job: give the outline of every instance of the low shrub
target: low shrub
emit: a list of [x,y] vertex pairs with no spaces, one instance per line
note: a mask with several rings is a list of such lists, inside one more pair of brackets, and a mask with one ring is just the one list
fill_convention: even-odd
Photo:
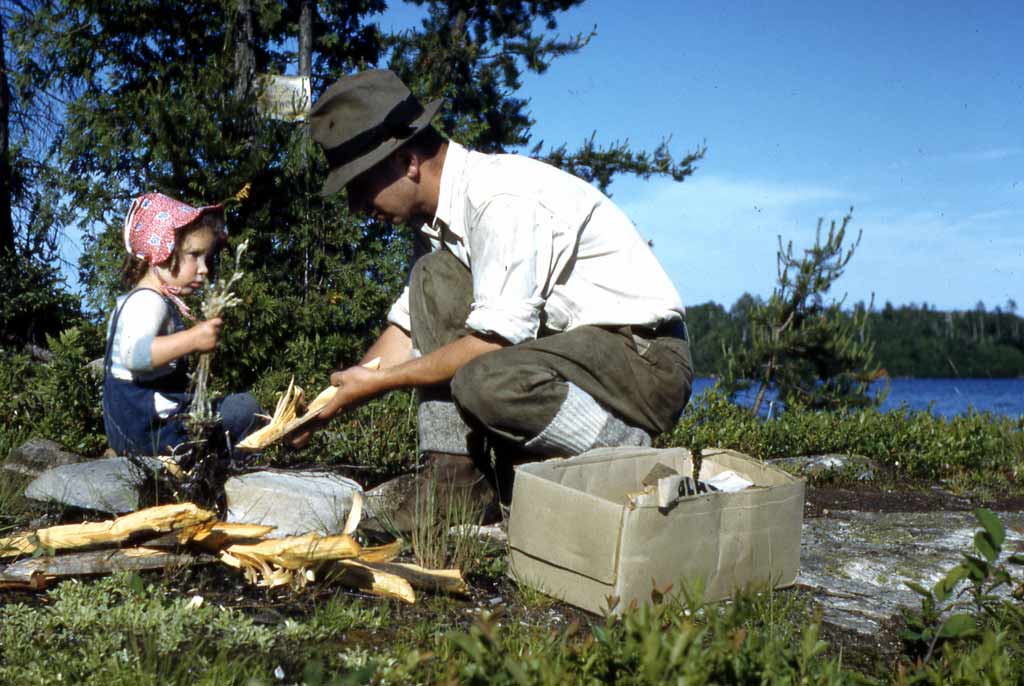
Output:
[[500,615],[485,615],[468,632],[451,636],[457,651],[449,667],[449,683],[509,685],[614,684],[630,685],[679,684],[799,684],[848,684],[867,683],[859,674],[843,668],[839,658],[824,655],[827,645],[819,639],[817,621],[793,623],[785,613],[774,615],[765,611],[770,595],[741,595],[728,604],[704,606],[697,594],[680,603],[654,592],[651,604],[630,610],[592,626],[589,633],[581,632],[577,626],[523,643],[515,632],[506,631]]
[[906,652],[896,678],[898,684],[1008,684],[1024,682],[1024,594],[1024,554],[1005,551],[1006,536],[1003,524],[991,511],[983,508],[974,511],[982,528],[975,534],[971,551],[963,553],[963,560],[929,589],[915,582],[907,585],[922,597],[920,610],[904,612],[906,626],[901,635]]
[[102,420],[102,378],[89,369],[90,353],[96,353],[96,339],[87,329],[71,328],[62,332],[56,337],[47,337],[48,347],[53,356],[48,363],[35,363],[26,356],[8,351],[0,351],[0,383],[6,391],[0,395],[0,417],[5,418],[0,430],[0,455],[6,455],[8,451],[29,437],[41,437],[57,441],[70,450],[90,457],[101,453],[106,443]]
[[304,621],[287,620],[277,626],[261,625],[241,611],[206,602],[198,603],[187,596],[176,596],[160,583],[147,583],[140,575],[124,573],[91,582],[66,581],[47,593],[44,606],[15,603],[0,605],[0,683],[12,686],[47,686],[57,683],[103,686],[172,684],[247,685],[286,683],[324,684],[367,683],[368,671],[347,668],[335,650],[329,650],[351,629],[370,630],[381,627],[388,619],[388,605],[366,607],[349,599],[327,601]]
[[[281,466],[313,460],[319,464],[344,467],[351,471],[351,476],[368,487],[415,466],[417,450],[416,405],[411,393],[398,391],[347,412],[333,420],[328,427],[314,435],[306,449],[298,453],[282,444],[273,446],[263,453],[265,461]],[[261,401],[265,407],[274,407],[278,397],[273,395]]]
[[1024,416],[1017,419],[975,411],[951,418],[936,417],[925,411],[898,409],[883,412],[875,408],[836,412],[790,410],[770,420],[754,417],[743,408],[733,404],[720,392],[710,389],[693,400],[675,429],[658,440],[659,446],[716,446],[730,448],[764,459],[833,452],[864,455],[891,469],[898,481],[905,478],[945,482],[956,488],[989,487],[1004,490],[1019,491],[1024,477]]

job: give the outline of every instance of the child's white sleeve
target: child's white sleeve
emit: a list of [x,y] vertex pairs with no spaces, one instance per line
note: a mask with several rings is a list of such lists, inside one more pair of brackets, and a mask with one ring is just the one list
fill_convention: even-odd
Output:
[[129,297],[122,308],[115,337],[113,352],[118,363],[131,372],[144,372],[153,370],[152,355],[152,342],[155,337],[173,333],[173,324],[166,300],[155,292],[143,289]]

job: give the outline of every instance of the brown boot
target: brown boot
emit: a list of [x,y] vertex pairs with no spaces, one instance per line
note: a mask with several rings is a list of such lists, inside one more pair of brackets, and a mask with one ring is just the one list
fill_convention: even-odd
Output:
[[[424,454],[423,466],[418,472],[401,475],[367,491],[367,509],[381,529],[407,534],[414,530],[418,517],[442,518],[451,513],[479,512],[483,523],[494,523],[500,516],[494,489],[469,455],[429,452]],[[366,528],[375,529],[372,522],[368,521]]]

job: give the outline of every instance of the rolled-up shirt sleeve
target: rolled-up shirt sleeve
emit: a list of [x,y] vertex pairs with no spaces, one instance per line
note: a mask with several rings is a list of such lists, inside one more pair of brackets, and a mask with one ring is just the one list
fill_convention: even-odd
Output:
[[388,322],[397,326],[407,332],[411,332],[411,318],[409,308],[409,289],[406,285],[399,297],[392,305],[387,315]]
[[534,200],[512,195],[499,195],[478,210],[475,227],[469,238],[469,249],[472,256],[473,302],[466,326],[480,333],[497,335],[513,344],[536,338],[539,330],[541,313],[550,288],[552,265],[551,233],[554,219],[548,210]]

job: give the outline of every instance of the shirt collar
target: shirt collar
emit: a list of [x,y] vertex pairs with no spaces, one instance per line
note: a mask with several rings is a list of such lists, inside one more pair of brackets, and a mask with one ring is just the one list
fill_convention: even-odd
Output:
[[451,233],[462,239],[461,227],[453,226],[454,203],[456,202],[456,189],[463,179],[470,151],[454,140],[449,140],[441,177],[437,210],[431,225],[424,225],[423,230],[427,235],[435,238],[439,237],[442,224]]

